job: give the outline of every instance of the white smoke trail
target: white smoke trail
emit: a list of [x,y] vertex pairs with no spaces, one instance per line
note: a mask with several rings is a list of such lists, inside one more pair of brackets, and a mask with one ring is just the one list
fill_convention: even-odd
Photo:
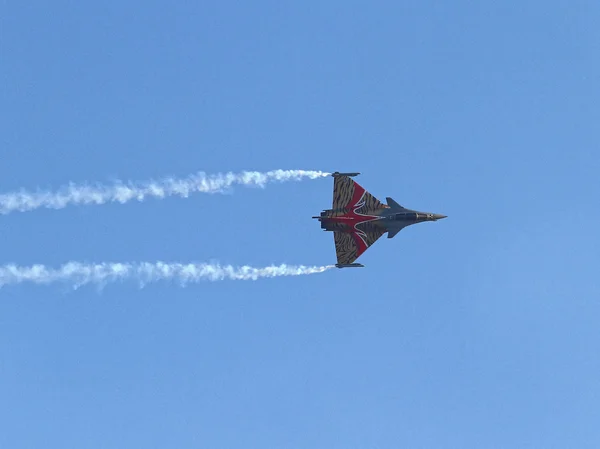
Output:
[[151,180],[143,182],[126,182],[118,181],[108,185],[84,185],[70,184],[61,188],[57,192],[43,191],[37,191],[33,192],[23,191],[0,194],[0,214],[29,211],[40,208],[61,209],[69,205],[85,205],[94,204],[99,205],[111,202],[125,203],[133,200],[142,201],[150,197],[162,199],[168,196],[174,196],[187,197],[191,194],[198,192],[207,193],[222,193],[233,185],[256,186],[262,187],[271,182],[299,181],[306,178],[315,179],[328,176],[328,172],[300,170],[275,170],[266,172],[246,171],[238,173],[220,173],[209,175],[202,172],[183,178],[168,177],[160,180]]
[[75,289],[86,284],[98,284],[102,286],[110,282],[132,280],[139,282],[141,286],[149,283],[166,280],[177,281],[182,285],[199,282],[205,280],[211,281],[230,280],[256,280],[260,278],[267,278],[285,276],[295,276],[321,273],[334,267],[334,265],[320,266],[288,265],[284,264],[267,266],[260,268],[246,266],[236,267],[229,265],[198,263],[168,263],[164,262],[114,263],[99,263],[93,264],[74,262],[69,262],[57,268],[50,268],[44,265],[21,266],[10,264],[0,266],[0,287],[23,283],[46,284],[59,282],[71,284]]

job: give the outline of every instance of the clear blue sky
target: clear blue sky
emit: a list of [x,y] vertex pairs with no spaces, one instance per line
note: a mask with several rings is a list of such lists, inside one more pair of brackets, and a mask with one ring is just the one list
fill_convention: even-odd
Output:
[[[247,2],[67,1],[2,2],[0,9],[0,191],[57,187],[67,182],[104,181],[206,172],[289,168],[362,171],[359,182],[379,198],[390,196],[408,207],[447,214],[447,220],[407,228],[392,240],[381,239],[360,260],[367,268],[253,282],[208,282],[183,288],[163,282],[140,290],[134,283],[112,284],[100,293],[92,286],[73,292],[63,286],[19,286],[0,289],[0,447],[5,448],[462,448],[597,448],[600,444],[600,366],[599,205],[600,4],[596,1],[270,1]],[[0,217],[0,262],[59,264],[68,261],[209,261],[260,266],[272,263],[328,264],[334,261],[333,238],[309,218],[331,203],[332,178],[256,189],[237,188],[232,195],[203,195],[120,205],[44,210]]]

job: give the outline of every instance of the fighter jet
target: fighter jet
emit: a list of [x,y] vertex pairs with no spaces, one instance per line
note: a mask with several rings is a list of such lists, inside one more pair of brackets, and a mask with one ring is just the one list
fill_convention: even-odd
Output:
[[405,208],[389,197],[385,197],[387,204],[382,203],[351,178],[361,173],[344,173],[336,172],[332,174],[334,178],[333,199],[332,209],[323,210],[319,216],[311,217],[320,220],[323,231],[333,231],[337,260],[336,268],[353,267],[363,267],[363,265],[355,262],[377,239],[387,232],[388,238],[392,238],[405,227],[418,223],[443,219],[445,215],[417,211]]

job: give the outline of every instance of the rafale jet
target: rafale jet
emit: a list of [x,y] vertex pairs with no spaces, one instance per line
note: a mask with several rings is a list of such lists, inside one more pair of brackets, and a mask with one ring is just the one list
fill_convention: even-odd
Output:
[[344,173],[336,172],[332,174],[334,178],[333,201],[332,209],[324,210],[316,217],[321,223],[321,228],[325,231],[333,231],[337,260],[336,268],[351,267],[364,267],[354,261],[359,257],[382,235],[387,232],[388,238],[392,238],[402,229],[413,224],[446,218],[445,215],[415,211],[405,208],[389,197],[386,198],[387,205],[382,203],[357,183],[350,178],[361,173]]

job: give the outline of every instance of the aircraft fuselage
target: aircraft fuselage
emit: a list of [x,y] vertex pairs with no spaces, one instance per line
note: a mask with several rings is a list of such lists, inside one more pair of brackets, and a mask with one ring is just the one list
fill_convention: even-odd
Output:
[[388,208],[369,211],[362,211],[358,213],[354,210],[325,210],[317,217],[312,217],[318,219],[321,223],[321,228],[327,231],[342,231],[343,233],[344,228],[351,229],[358,224],[366,224],[383,228],[389,233],[393,233],[392,236],[405,227],[418,223],[429,221],[435,221],[447,217],[443,215],[406,209],[398,210],[397,208],[388,206]]

